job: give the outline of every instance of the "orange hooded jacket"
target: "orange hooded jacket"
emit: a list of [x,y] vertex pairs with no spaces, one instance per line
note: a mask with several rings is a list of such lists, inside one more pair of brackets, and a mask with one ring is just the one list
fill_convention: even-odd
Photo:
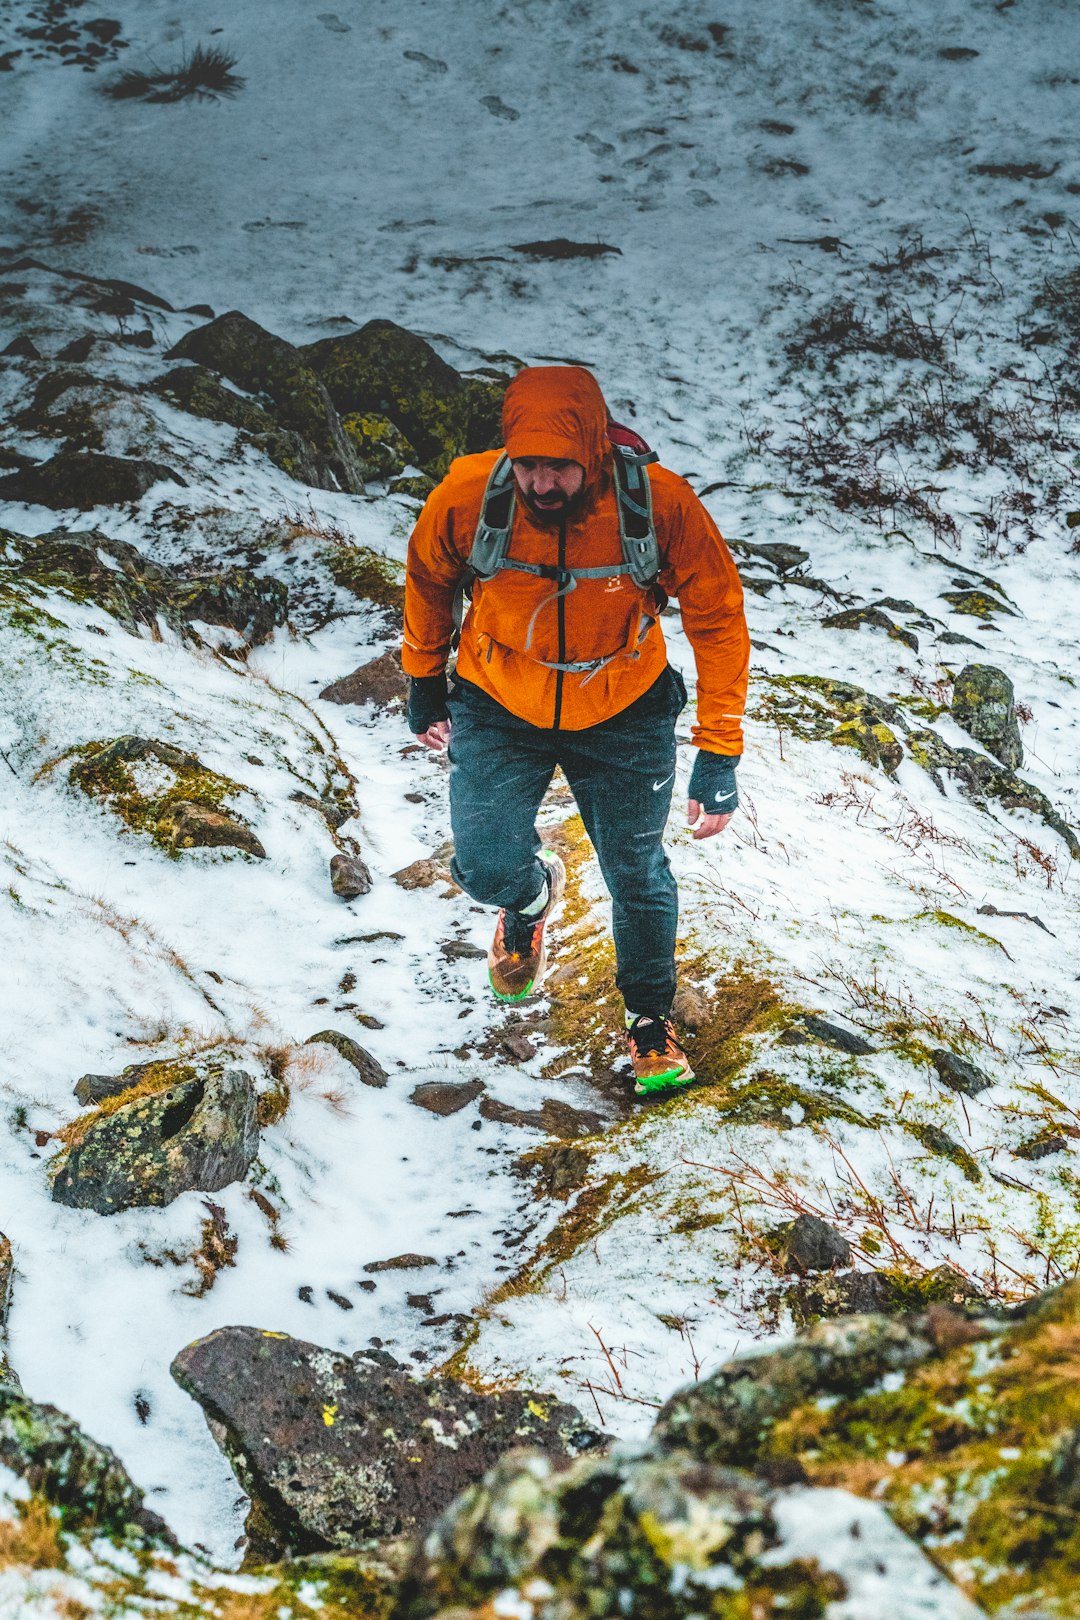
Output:
[[[636,586],[628,575],[582,580],[561,596],[553,580],[504,569],[488,582],[477,582],[461,631],[456,670],[520,718],[540,728],[583,729],[618,714],[647,690],[667,665],[667,653],[659,621],[637,642],[643,614],[653,606],[653,592]],[[584,495],[565,520],[535,518],[518,494],[508,553],[519,560],[584,568],[617,563],[622,555],[606,403],[593,375],[579,366],[523,368],[507,388],[503,412],[504,443],[508,456],[573,460],[585,468]],[[694,650],[698,676],[695,743],[710,752],[740,755],[750,650],[741,583],[721,533],[685,480],[655,464],[648,467],[661,558],[660,589],[680,602],[683,627]],[[425,504],[409,542],[402,665],[412,677],[442,674],[452,645],[454,592],[467,564],[490,473],[501,452],[490,451],[457,459]],[[573,663],[602,658],[620,652],[596,673],[565,673],[546,667],[546,662]]]

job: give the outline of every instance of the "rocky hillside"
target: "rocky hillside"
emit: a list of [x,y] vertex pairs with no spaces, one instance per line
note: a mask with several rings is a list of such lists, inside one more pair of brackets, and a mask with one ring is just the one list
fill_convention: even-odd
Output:
[[[1066,9],[1054,1],[956,10],[817,0],[774,30],[749,5],[596,12],[587,50],[571,3],[480,18],[464,0],[375,27],[350,12],[276,17],[238,0],[222,43],[212,11],[92,18],[74,5],[0,7],[0,69],[17,118],[0,205],[0,1029],[0,1614],[268,1616],[824,1616],[827,1620],[1080,1613],[1073,1588],[1078,1087],[1076,591],[1080,316]],[[450,880],[445,763],[416,749],[404,728],[398,654],[404,549],[418,506],[454,456],[498,442],[501,390],[520,363],[580,359],[714,512],[742,570],[754,648],[740,816],[720,841],[697,845],[673,813],[669,841],[683,899],[680,1016],[702,1085],[673,1103],[638,1105],[622,1053],[604,891],[571,799],[556,781],[541,815],[572,876],[544,998],[510,1013],[488,999],[483,959],[492,922]],[[672,661],[694,678],[676,602],[663,620]]]

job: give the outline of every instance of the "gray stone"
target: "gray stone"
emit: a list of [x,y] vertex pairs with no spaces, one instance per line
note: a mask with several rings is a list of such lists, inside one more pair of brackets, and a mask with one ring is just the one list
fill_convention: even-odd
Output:
[[334,1030],[324,1030],[311,1035],[306,1044],[323,1043],[330,1045],[355,1069],[362,1083],[370,1087],[379,1088],[385,1087],[389,1078],[386,1070],[367,1050],[349,1036]]
[[952,1090],[973,1098],[996,1083],[967,1059],[946,1049],[938,1048],[931,1051],[930,1056],[941,1082]]
[[905,644],[913,651],[918,652],[919,648],[918,640],[914,633],[896,624],[879,608],[865,607],[845,610],[826,617],[821,622],[823,627],[839,629],[859,629],[864,625],[885,630],[890,637]]
[[859,1056],[872,1054],[876,1049],[863,1037],[852,1031],[812,1014],[803,1014],[799,1021],[810,1035],[823,1043],[849,1054]]
[[197,1064],[161,1065],[160,1087],[113,1107],[108,1104],[67,1128],[67,1144],[49,1167],[54,1201],[107,1215],[135,1206],[164,1206],[189,1189],[213,1192],[245,1176],[259,1147],[255,1086],[248,1073],[209,1058]]
[[213,1431],[258,1511],[259,1531],[275,1533],[283,1551],[307,1553],[423,1530],[466,1486],[474,1483],[511,1447],[532,1444],[562,1459],[605,1443],[575,1409],[545,1396],[516,1391],[482,1395],[448,1378],[416,1380],[385,1354],[359,1352],[351,1356],[253,1327],[226,1327],[185,1348],[171,1365],[174,1378],[203,1408]]
[[200,803],[177,799],[168,804],[157,822],[158,840],[165,846],[177,851],[199,848],[236,848],[259,859],[266,859],[265,848],[249,826],[228,812]]
[[370,892],[372,885],[371,874],[365,862],[358,856],[338,852],[330,860],[330,879],[333,893],[340,898],[350,900],[360,897]]
[[821,1219],[810,1214],[801,1214],[788,1228],[783,1239],[783,1251],[787,1270],[795,1272],[826,1271],[848,1265],[851,1257],[850,1245],[837,1230]]
[[1014,691],[1011,680],[1003,671],[991,665],[969,664],[955,677],[951,712],[958,725],[1010,770],[1018,769],[1023,763],[1023,749],[1016,717]]
[[129,1065],[118,1075],[84,1074],[74,1086],[74,1095],[81,1105],[85,1107],[98,1104],[133,1088],[149,1073],[160,1067],[162,1059],[151,1062]]
[[410,1252],[391,1257],[385,1260],[368,1263],[363,1269],[366,1273],[371,1274],[408,1270],[426,1269],[438,1264],[434,1257]]
[[0,1232],[0,1341],[6,1333],[11,1294],[11,1286],[13,1271],[13,1259],[10,1241],[4,1234]]
[[49,460],[34,467],[0,478],[0,500],[25,502],[60,509],[90,510],[100,505],[119,505],[138,502],[156,483],[170,482],[186,488],[186,480],[170,467],[146,460],[124,458],[97,452],[63,450]]

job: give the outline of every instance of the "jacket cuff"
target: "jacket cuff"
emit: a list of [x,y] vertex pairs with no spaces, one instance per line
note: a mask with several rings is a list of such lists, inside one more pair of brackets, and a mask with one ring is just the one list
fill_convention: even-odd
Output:
[[738,806],[739,801],[735,771],[742,755],[724,756],[699,749],[691,775],[688,791],[688,798],[701,804],[707,815],[722,815],[732,813]]
[[437,675],[421,677],[410,677],[406,713],[409,729],[416,735],[422,735],[436,722],[450,718],[447,703],[447,679],[445,671]]

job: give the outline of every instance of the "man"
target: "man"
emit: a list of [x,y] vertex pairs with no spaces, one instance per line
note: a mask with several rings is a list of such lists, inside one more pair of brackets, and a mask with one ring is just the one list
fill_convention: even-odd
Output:
[[[712,837],[728,824],[737,805],[736,777],[750,646],[738,574],[718,529],[685,480],[654,464],[645,479],[633,455],[617,477],[613,440],[636,437],[611,427],[602,391],[591,373],[575,365],[524,368],[507,387],[503,412],[504,450],[458,458],[421,513],[409,544],[402,662],[410,681],[407,723],[429,749],[449,748],[454,878],[474,900],[501,908],[488,960],[494,994],[512,1002],[538,988],[546,966],[544,928],[566,880],[560,858],[541,848],[534,819],[557,764],[570,784],[612,898],[618,986],[624,999],[630,1052],[638,1094],[691,1083],[694,1074],[669,1017],[676,987],[677,888],[662,843],[675,775],[675,721],[687,698],[682,678],[668,664],[659,615],[667,596],[677,596],[698,669],[697,754],[689,786],[688,818],[697,839]],[[471,556],[477,573],[461,631],[453,686],[448,693],[446,667],[455,628],[455,597]]]

